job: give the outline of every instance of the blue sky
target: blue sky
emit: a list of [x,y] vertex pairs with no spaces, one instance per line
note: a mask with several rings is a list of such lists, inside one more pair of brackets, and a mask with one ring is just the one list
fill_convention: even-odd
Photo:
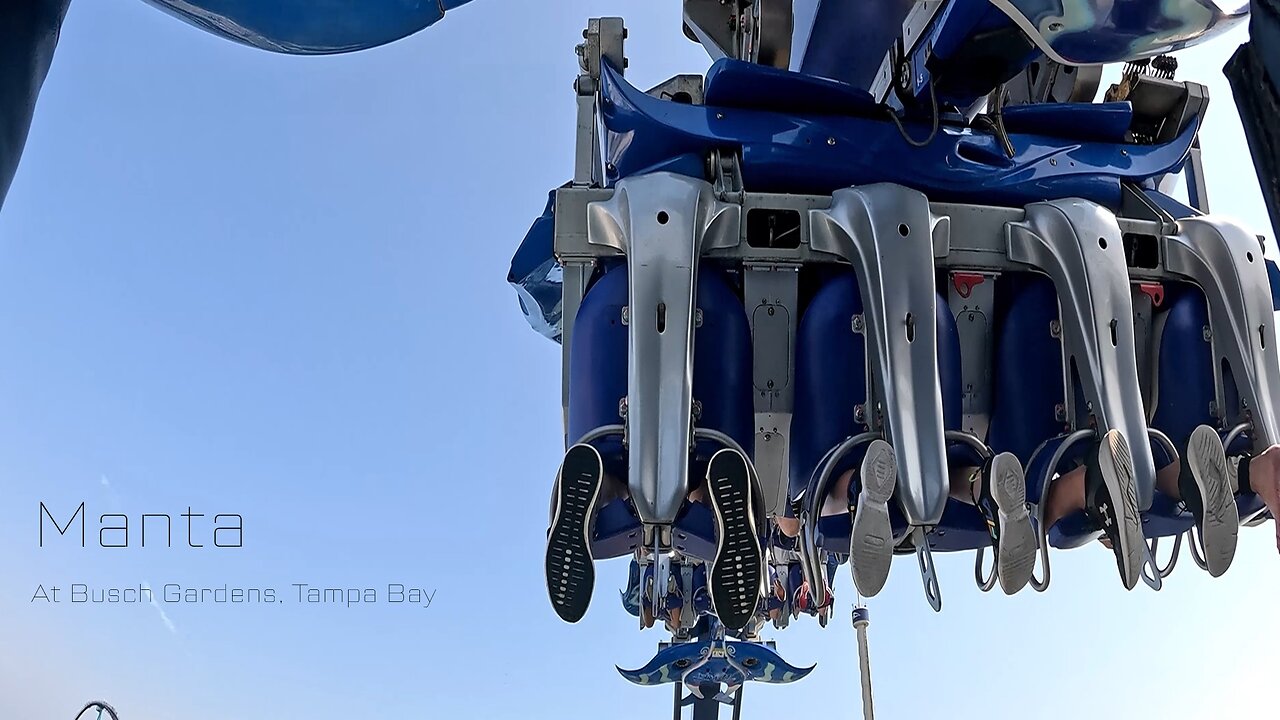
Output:
[[[38,720],[68,718],[90,697],[110,699],[128,718],[663,717],[670,693],[629,687],[611,666],[643,664],[662,636],[639,632],[615,600],[626,563],[602,566],[595,605],[579,626],[559,624],[545,600],[540,569],[547,494],[561,450],[558,347],[528,330],[504,281],[510,255],[552,188],[572,173],[574,45],[589,15],[626,14],[632,77],[642,85],[708,66],[704,52],[681,37],[678,4],[563,0],[553,3],[475,3],[424,35],[352,57],[287,59],[208,37],[140,3],[78,1],[71,10],[23,164],[0,218],[0,715]],[[929,612],[911,564],[898,564],[886,591],[873,602],[872,646],[880,717],[1019,718],[1133,717],[1202,718],[1268,693],[1278,626],[1262,624],[1280,590],[1280,566],[1269,529],[1244,532],[1236,566],[1219,581],[1184,566],[1160,593],[1122,591],[1108,554],[1098,547],[1055,555],[1053,588],[1045,595],[982,595],[972,586],[970,556],[941,559],[945,613]],[[288,594],[292,583],[381,588],[391,581],[436,591],[431,608],[400,607],[220,606],[44,606],[28,602],[37,585],[270,586]],[[90,513],[242,513],[244,549],[36,547],[39,502],[68,511],[84,500]],[[843,610],[829,629],[802,622],[777,638],[790,661],[820,664],[810,679],[789,688],[751,688],[749,716],[857,715],[855,646],[846,615],[852,587],[842,572],[837,590]],[[1183,55],[1183,75],[1209,81],[1213,102],[1204,139],[1213,209],[1269,231],[1228,89],[1218,70],[1244,34]]]

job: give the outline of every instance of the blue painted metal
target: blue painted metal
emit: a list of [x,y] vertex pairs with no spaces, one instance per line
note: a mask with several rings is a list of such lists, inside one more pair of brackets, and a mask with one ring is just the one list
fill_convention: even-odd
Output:
[[38,94],[50,67],[69,0],[22,0],[0,3],[0,206],[2,206],[19,163],[31,123]]
[[1053,59],[1069,64],[1088,64],[1121,62],[1171,52],[1202,43],[1236,26],[1248,17],[1249,3],[1245,0],[1222,2],[1215,0],[1131,0],[1124,2],[1109,0],[991,0],[1005,12]]
[[146,0],[145,1],[203,30],[240,43],[269,51],[292,54],[330,54],[357,51],[389,43],[413,34],[441,20],[447,11],[465,4],[468,0]]
[[946,128],[925,148],[910,148],[888,120],[826,115],[809,115],[679,104],[654,98],[627,84],[616,72],[606,68],[603,81],[602,115],[606,132],[605,156],[613,179],[635,174],[677,155],[709,153],[712,149],[741,148],[744,181],[750,191],[803,193],[828,193],[840,188],[875,182],[892,182],[923,191],[936,200],[968,201],[1021,206],[1039,200],[1078,197],[1118,209],[1121,180],[1136,181],[1167,173],[1183,161],[1199,127],[1193,122],[1178,138],[1164,145],[1133,145],[1071,141],[1030,134],[1011,135],[1015,156],[1008,159],[994,136],[963,129]]

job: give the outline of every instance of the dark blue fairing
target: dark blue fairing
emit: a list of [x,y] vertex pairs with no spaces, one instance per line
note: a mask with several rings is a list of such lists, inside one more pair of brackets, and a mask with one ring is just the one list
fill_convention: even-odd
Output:
[[[767,106],[769,110],[687,105],[654,98],[627,84],[615,71],[606,67],[603,83],[602,115],[607,133],[606,157],[611,180],[647,172],[687,154],[704,156],[714,149],[741,148],[743,177],[749,191],[826,194],[840,188],[876,182],[892,182],[925,192],[931,199],[980,202],[1018,207],[1036,201],[1078,196],[1118,210],[1121,180],[1138,181],[1170,172],[1181,164],[1200,125],[1192,122],[1178,138],[1164,145],[1131,145],[1059,139],[1044,132],[1012,134],[1014,157],[1008,159],[994,136],[965,129],[944,128],[935,140],[923,148],[910,147],[887,119],[780,111],[775,100],[756,100],[752,107]],[[714,82],[720,73],[712,72],[709,93],[719,97],[731,96],[737,105],[747,104],[748,99],[732,92],[722,94]],[[778,94],[781,77],[773,70],[767,77]],[[918,137],[927,134],[927,127],[911,128]],[[796,82],[812,82],[791,73]]]
[[0,2],[0,206],[2,206],[17,167],[31,123],[37,96],[49,69],[69,0],[20,0]]
[[705,104],[720,107],[770,110],[800,114],[854,115],[863,117],[883,116],[883,111],[868,92],[844,82],[790,72],[733,59],[724,59],[716,63],[707,73],[704,96]]
[[355,51],[382,45],[415,33],[441,20],[447,11],[465,4],[468,0],[145,0],[150,3],[204,30],[256,48],[290,54],[329,54]]
[[1273,308],[1280,313],[1280,269],[1274,261],[1267,261],[1267,266],[1273,300]]

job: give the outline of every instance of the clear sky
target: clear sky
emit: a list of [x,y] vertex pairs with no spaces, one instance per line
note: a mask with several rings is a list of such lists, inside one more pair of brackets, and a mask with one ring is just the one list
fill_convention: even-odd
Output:
[[[505,282],[508,259],[551,188],[571,175],[575,45],[589,15],[626,14],[632,77],[641,85],[708,67],[706,55],[680,33],[678,4],[575,0],[473,3],[426,33],[372,52],[337,58],[287,58],[247,49],[198,32],[140,2],[74,2],[25,156],[0,224],[0,717],[67,720],[90,697],[110,700],[127,720],[313,718],[650,718],[669,714],[670,692],[630,687],[612,667],[643,665],[663,636],[640,632],[616,600],[625,562],[602,566],[593,610],[579,626],[561,625],[545,600],[541,568],[548,491],[561,450],[559,348],[528,329]],[[1270,527],[1245,532],[1232,572],[1214,582],[1187,563],[1160,592],[1122,592],[1109,554],[1098,546],[1055,555],[1053,588],[1046,594],[983,595],[973,586],[971,555],[940,559],[945,612],[930,613],[911,560],[897,564],[886,591],[870,605],[879,717],[1013,718],[1146,717],[1173,720],[1225,716],[1273,693],[1280,567]],[[838,617],[825,632],[804,621],[777,637],[789,661],[820,666],[807,681],[785,688],[750,687],[747,717],[859,717],[848,573],[841,571]],[[39,502],[66,514],[85,501],[91,536],[99,513],[237,513],[245,516],[243,550],[186,549],[185,525],[175,525],[175,548],[36,547]],[[1208,81],[1213,99],[1204,141],[1213,208],[1270,232],[1221,66],[1244,34],[1183,55],[1182,76]],[[273,606],[32,604],[37,586],[273,586],[287,601]],[[298,604],[291,584],[362,588],[400,583],[436,593],[430,608],[381,604],[350,608]]]

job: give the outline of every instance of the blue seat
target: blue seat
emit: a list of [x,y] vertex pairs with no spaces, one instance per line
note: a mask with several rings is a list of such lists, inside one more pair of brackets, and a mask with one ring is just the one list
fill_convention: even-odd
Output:
[[[795,401],[790,452],[790,492],[793,499],[803,490],[827,453],[845,439],[869,429],[855,417],[855,407],[867,403],[865,337],[852,331],[851,318],[862,312],[862,302],[854,273],[845,270],[823,280],[802,313],[797,332]],[[945,428],[959,430],[962,423],[962,381],[958,330],[944,298],[939,297],[936,321]],[[989,543],[985,523],[976,509],[964,503],[949,501],[941,529],[930,542],[939,550],[958,550],[982,546]],[[847,514],[822,519],[819,524],[823,546],[836,551],[847,550],[850,524]],[[963,447],[949,447],[949,456],[957,465],[976,465],[981,462]],[[836,475],[858,466],[863,452],[855,450],[838,463],[833,471]],[[896,509],[891,512],[896,532],[902,532],[907,525]]]
[[[1210,413],[1210,408],[1216,399],[1212,345],[1203,332],[1209,321],[1207,302],[1202,291],[1192,285],[1178,285],[1169,288],[1162,320],[1155,406],[1152,426],[1166,433],[1177,448],[1185,448],[1195,427],[1204,424],[1219,428],[1221,422]],[[1236,500],[1242,518],[1252,515],[1264,507],[1257,495],[1246,494]],[[1246,434],[1227,449],[1229,454],[1239,454],[1248,451],[1252,443]],[[1235,388],[1228,369],[1224,383],[1229,402],[1234,402]]]
[[[751,334],[746,312],[726,273],[711,266],[699,271],[696,305],[702,312],[702,323],[695,331],[694,397],[702,409],[696,426],[721,431],[739,444],[750,456],[754,449]],[[627,395],[628,355],[628,330],[621,312],[628,302],[628,272],[622,263],[607,268],[588,289],[578,312],[571,340],[569,368],[570,379],[566,445],[571,444],[597,428],[622,424],[621,402]],[[597,558],[623,556],[632,551],[640,540],[640,523],[628,501],[617,500],[600,509],[593,548]],[[689,504],[676,521],[675,541],[681,549],[696,557],[708,558],[714,546],[712,515],[704,506]],[[627,474],[627,461],[621,437],[614,435],[592,441],[604,458],[606,473],[625,482]],[[700,440],[695,447],[690,474],[691,482],[705,475],[705,466],[720,445]]]
[[[1052,470],[1047,464],[1066,437],[1067,426],[1058,416],[1058,409],[1064,402],[1061,346],[1049,329],[1059,314],[1053,284],[1045,278],[1006,276],[1005,287],[997,296],[997,319],[993,398],[995,410],[988,439],[994,452],[1013,452],[1027,467],[1029,502],[1040,503],[1042,490],[1040,480],[1047,472],[1064,473],[1082,461],[1087,444],[1076,445]],[[1185,448],[1193,429],[1202,424],[1217,424],[1208,413],[1214,394],[1211,351],[1202,331],[1208,320],[1203,294],[1190,286],[1168,286],[1158,358],[1157,403],[1151,427],[1167,434],[1177,448]],[[1143,531],[1149,537],[1177,536],[1191,527],[1193,520],[1176,501],[1156,491],[1151,508],[1144,512]],[[1098,533],[1082,512],[1065,518],[1048,530],[1050,545],[1061,548],[1076,547],[1095,538]],[[1158,467],[1164,467],[1176,460],[1157,444],[1152,443]]]

